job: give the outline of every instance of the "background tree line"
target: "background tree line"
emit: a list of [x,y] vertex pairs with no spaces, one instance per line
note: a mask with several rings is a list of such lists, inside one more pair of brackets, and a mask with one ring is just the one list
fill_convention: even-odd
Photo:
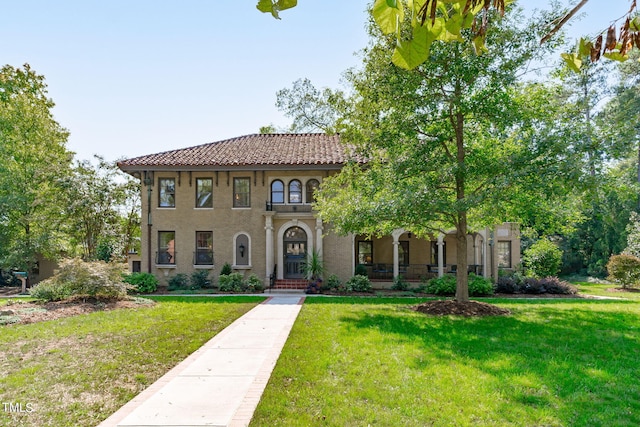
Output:
[[120,172],[115,165],[97,156],[94,162],[74,160],[74,154],[66,148],[69,132],[56,121],[52,113],[55,104],[48,96],[45,79],[26,64],[20,68],[5,64],[0,70],[0,269],[33,272],[39,256],[55,260],[63,256],[79,256],[87,260],[124,260],[129,251],[136,248],[139,234],[139,202],[138,183],[132,178]]

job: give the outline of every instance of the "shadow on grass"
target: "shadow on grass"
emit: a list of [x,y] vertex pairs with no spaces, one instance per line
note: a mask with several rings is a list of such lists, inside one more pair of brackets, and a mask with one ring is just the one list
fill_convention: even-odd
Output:
[[[432,357],[426,358],[419,355],[405,363],[414,368],[422,371],[435,361],[444,366],[453,366],[457,363],[473,367],[497,380],[505,397],[504,406],[516,403],[528,406],[550,408],[564,425],[640,425],[640,370],[637,361],[640,356],[640,310],[637,303],[622,301],[565,300],[484,300],[511,309],[514,315],[500,317],[466,318],[454,316],[432,317],[413,312],[406,306],[374,307],[365,311],[357,308],[338,319],[349,329],[353,328],[363,334],[372,329],[393,337],[394,342],[414,345]],[[353,304],[385,304],[372,299],[361,302],[342,301]],[[322,301],[328,304],[341,303],[337,301]]]
[[195,303],[210,303],[214,304],[219,303],[247,303],[260,302],[266,300],[268,297],[256,296],[198,296],[176,295],[155,295],[151,296],[144,296],[144,298],[159,302],[172,302]]

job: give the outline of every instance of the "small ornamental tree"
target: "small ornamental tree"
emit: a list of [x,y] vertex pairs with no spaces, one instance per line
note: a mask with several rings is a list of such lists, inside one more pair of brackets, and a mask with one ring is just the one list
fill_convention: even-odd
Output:
[[619,284],[624,288],[633,287],[640,283],[640,258],[633,255],[625,254],[618,255],[613,255],[610,259],[607,265],[607,270],[609,274],[608,279]]
[[547,238],[542,238],[528,248],[524,253],[523,258],[523,262],[528,275],[535,277],[547,277],[556,275],[560,270],[562,262],[562,252],[557,246]]

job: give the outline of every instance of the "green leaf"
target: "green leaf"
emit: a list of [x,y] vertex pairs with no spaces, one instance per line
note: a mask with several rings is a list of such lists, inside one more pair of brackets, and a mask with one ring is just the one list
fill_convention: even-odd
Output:
[[404,12],[402,2],[397,2],[395,7],[389,6],[389,0],[376,0],[373,7],[372,14],[374,19],[384,34],[390,34],[398,31],[400,22],[404,19]]
[[259,0],[257,5],[257,9],[264,13],[271,13],[274,18],[280,19],[279,14],[280,11],[292,8],[297,6],[297,0],[279,0],[274,3],[272,0]]
[[580,56],[590,56],[591,52],[592,47],[593,49],[593,44],[590,40],[585,38],[581,38],[578,45],[578,51]]
[[622,62],[623,62],[629,59],[629,55],[625,54],[624,55],[617,51],[613,51],[611,52],[607,52],[602,55],[606,57],[606,58],[617,61]]
[[565,61],[568,67],[573,71],[579,74],[582,63],[582,62],[577,55],[578,54],[572,53],[573,54],[566,53],[562,53],[561,56]]
[[476,55],[480,56],[484,53],[488,53],[488,48],[486,47],[485,40],[486,40],[485,36],[476,36],[473,40],[473,44]]
[[413,36],[412,40],[405,41],[401,41],[396,48],[392,57],[392,61],[395,65],[408,70],[413,69],[428,59],[430,46],[435,39],[435,37],[431,31],[425,26],[413,27]]

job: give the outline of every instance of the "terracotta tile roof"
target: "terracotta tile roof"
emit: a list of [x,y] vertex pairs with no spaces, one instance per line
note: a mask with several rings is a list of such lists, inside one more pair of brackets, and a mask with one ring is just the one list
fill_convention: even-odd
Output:
[[139,170],[144,168],[193,167],[237,167],[248,166],[261,167],[294,165],[298,166],[311,165],[334,165],[339,166],[345,163],[349,158],[348,148],[340,142],[339,135],[313,134],[253,134],[197,146],[137,157],[118,162],[118,166],[124,170]]

